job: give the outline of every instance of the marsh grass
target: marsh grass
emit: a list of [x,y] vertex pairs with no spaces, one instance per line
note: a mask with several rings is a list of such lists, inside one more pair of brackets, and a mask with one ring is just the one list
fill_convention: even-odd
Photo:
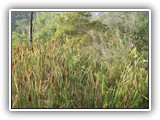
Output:
[[71,42],[61,43],[55,40],[56,41],[49,41],[41,43],[25,44],[16,44],[12,45],[12,108],[148,108],[149,106],[148,102],[149,98],[148,85],[148,70],[143,66],[149,62],[143,59],[142,55],[136,51],[136,47],[130,49],[127,45],[119,44],[118,41],[115,45],[107,44],[98,44],[95,42],[94,44],[86,45],[82,42]]

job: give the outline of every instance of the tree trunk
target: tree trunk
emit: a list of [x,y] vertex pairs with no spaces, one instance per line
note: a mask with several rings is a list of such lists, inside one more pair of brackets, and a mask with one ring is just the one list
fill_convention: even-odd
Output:
[[33,42],[32,31],[32,22],[33,16],[33,12],[31,12],[29,13],[30,21],[29,19],[30,28],[29,26],[30,30],[29,29],[30,33],[29,36],[30,40],[30,44],[31,43]]

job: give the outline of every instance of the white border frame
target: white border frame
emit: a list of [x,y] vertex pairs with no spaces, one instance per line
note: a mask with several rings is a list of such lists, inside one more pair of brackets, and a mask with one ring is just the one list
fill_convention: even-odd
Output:
[[[12,111],[150,111],[151,109],[151,10],[149,9],[10,9],[9,12],[9,110]],[[13,11],[34,11],[41,12],[39,11],[50,12],[66,12],[64,11],[71,12],[83,11],[100,12],[104,12],[104,11],[108,12],[112,12],[133,11],[148,11],[149,13],[149,109],[53,109],[35,109],[12,109],[11,106],[11,98],[12,100],[11,91],[11,71],[12,73],[11,66],[11,58],[12,60],[11,49],[12,44],[11,35],[11,12]]]

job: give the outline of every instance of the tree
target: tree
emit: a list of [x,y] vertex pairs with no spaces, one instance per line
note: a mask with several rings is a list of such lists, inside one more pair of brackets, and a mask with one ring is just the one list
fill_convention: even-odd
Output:
[[14,30],[18,27],[16,23],[18,20],[27,19],[29,19],[28,13],[30,12],[25,11],[27,12],[21,11],[12,11],[11,14],[11,24],[12,32]]
[[66,13],[61,13],[61,14],[56,20],[56,29],[57,27],[56,34],[56,38],[59,39],[63,42],[67,38],[71,39],[74,35],[74,41],[79,40],[80,42],[80,40],[84,43],[88,44],[94,42],[92,41],[99,40],[95,38],[97,38],[100,32],[102,32],[105,28],[105,30],[107,29],[106,25],[102,24],[102,22],[98,20],[92,20],[92,17],[90,12],[64,12]]
[[39,42],[42,41],[53,40],[54,36],[55,36],[56,28],[56,17],[60,16],[59,15],[59,13],[55,12],[46,12],[42,13],[40,12],[36,12],[35,18],[33,22],[33,26],[34,26],[33,30],[34,34],[34,40]]

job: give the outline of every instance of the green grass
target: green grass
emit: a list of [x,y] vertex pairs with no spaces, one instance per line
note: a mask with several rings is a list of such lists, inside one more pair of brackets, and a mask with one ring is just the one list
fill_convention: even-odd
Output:
[[136,47],[131,50],[127,45],[123,45],[118,43],[116,45],[106,44],[86,44],[82,42],[67,42],[62,44],[57,41],[48,41],[43,43],[23,44],[14,44],[12,47],[12,108],[148,108],[149,106],[148,99],[149,95],[148,90],[148,69],[144,68],[145,64],[148,64],[148,60],[144,60],[142,56],[144,56],[136,51]]

